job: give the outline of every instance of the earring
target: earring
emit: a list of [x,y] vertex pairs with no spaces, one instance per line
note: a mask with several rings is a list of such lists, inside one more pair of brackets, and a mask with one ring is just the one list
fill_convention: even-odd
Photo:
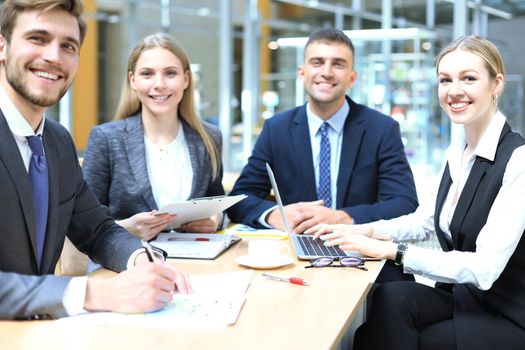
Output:
[[493,96],[493,103],[496,109],[497,109],[498,105],[498,96],[499,95],[495,94]]

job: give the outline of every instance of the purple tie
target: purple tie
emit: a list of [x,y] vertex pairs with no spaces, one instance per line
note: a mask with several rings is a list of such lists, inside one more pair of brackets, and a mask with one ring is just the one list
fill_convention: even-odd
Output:
[[40,135],[36,136],[30,136],[26,137],[29,145],[33,153],[30,161],[29,170],[29,175],[32,187],[33,203],[34,203],[36,223],[36,233],[38,264],[40,268],[42,257],[47,224],[48,210],[48,197],[49,193],[48,186],[48,173],[47,162],[44,153],[42,140]]
[[331,183],[330,160],[330,144],[328,136],[328,132],[330,127],[328,123],[324,122],[319,129],[321,136],[319,159],[319,174],[318,195],[318,199],[323,199],[324,203],[324,206],[330,208],[332,203],[331,192]]

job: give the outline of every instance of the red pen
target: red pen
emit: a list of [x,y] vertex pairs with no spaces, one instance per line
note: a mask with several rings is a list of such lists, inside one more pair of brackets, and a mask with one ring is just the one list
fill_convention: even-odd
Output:
[[294,277],[283,277],[267,274],[261,274],[265,277],[272,280],[287,282],[294,284],[306,286],[310,286],[311,284],[303,279],[302,278]]

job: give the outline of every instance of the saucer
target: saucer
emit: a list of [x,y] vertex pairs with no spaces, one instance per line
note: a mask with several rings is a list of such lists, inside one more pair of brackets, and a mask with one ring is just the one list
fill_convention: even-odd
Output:
[[293,258],[288,255],[279,255],[275,257],[271,258],[255,258],[248,255],[240,256],[235,259],[238,264],[256,269],[270,269],[279,267],[287,265],[293,262]]

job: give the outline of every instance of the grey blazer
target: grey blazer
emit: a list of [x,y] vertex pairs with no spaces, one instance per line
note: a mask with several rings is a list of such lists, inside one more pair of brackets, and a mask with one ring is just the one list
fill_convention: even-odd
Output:
[[0,286],[0,319],[20,319],[41,316],[56,318],[67,315],[62,302],[63,292],[71,278],[53,276],[56,264],[60,256],[66,235],[79,250],[87,254],[90,258],[106,267],[116,271],[125,270],[128,256],[140,246],[140,242],[114,222],[105,207],[101,206],[83,178],[74,144],[67,130],[53,120],[46,119],[43,135],[43,143],[48,164],[49,178],[49,213],[42,262],[39,269],[36,258],[36,227],[30,180],[15,140],[2,112],[0,111]]
[[[84,176],[101,203],[109,207],[111,215],[117,220],[127,218],[140,212],[150,211],[158,208],[157,204],[154,199],[148,175],[144,141],[144,133],[141,116],[139,114],[128,118],[100,125],[93,128],[89,137],[87,148],[84,154],[83,167]],[[193,177],[190,198],[220,195],[224,194],[222,183],[222,163],[218,176],[214,179],[212,175],[211,163],[202,140],[198,135],[181,117],[180,119],[184,126],[184,130],[193,169]],[[208,123],[204,123],[205,128],[214,141],[220,155],[222,144],[222,138],[220,130]],[[178,174],[173,174],[175,181]]]

